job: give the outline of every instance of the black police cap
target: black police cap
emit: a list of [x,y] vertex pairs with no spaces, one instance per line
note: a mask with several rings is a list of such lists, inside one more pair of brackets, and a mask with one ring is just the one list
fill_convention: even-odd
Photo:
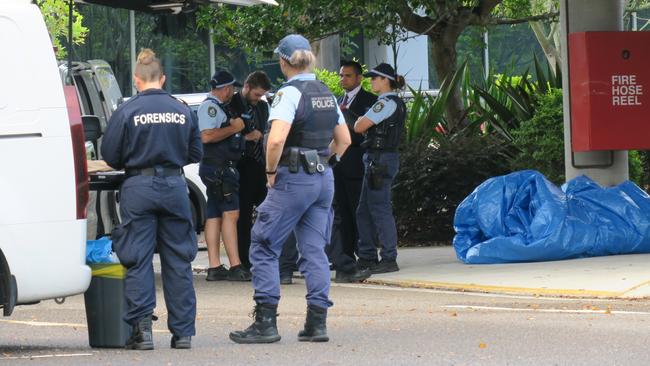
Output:
[[224,87],[229,85],[233,85],[239,87],[243,85],[235,80],[234,76],[227,71],[217,71],[212,77],[210,81],[212,88],[216,89]]
[[379,76],[387,78],[394,81],[396,80],[396,76],[395,71],[392,66],[386,63],[381,63],[374,68],[363,74],[364,77],[368,77]]

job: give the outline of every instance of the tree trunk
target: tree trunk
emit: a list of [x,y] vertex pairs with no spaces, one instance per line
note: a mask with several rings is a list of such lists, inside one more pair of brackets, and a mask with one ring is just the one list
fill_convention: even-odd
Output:
[[[440,83],[447,78],[452,78],[457,69],[456,48],[455,48],[458,36],[445,31],[441,36],[431,36],[431,57],[435,67],[437,76]],[[464,110],[459,87],[456,87],[449,97],[445,111],[450,131],[467,124],[464,114]]]
[[551,25],[551,30],[549,36],[546,36],[544,30],[544,24],[540,21],[536,21],[534,22],[529,22],[530,26],[538,41],[546,57],[548,62],[552,69],[555,74],[556,72],[555,68],[557,64],[561,63],[561,58],[560,51],[558,47],[556,47],[555,41],[557,33],[559,33],[556,25]]

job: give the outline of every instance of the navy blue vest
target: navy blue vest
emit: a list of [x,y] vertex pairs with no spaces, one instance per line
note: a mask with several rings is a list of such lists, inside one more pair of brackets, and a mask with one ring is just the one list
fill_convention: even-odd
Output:
[[[203,157],[206,158],[222,161],[230,160],[235,162],[241,159],[242,155],[245,150],[245,142],[242,133],[240,132],[232,135],[225,139],[218,142],[203,144]],[[218,103],[220,108],[223,110],[228,120],[220,126],[223,128],[229,126],[232,116],[228,108],[224,104]]]
[[287,155],[291,147],[297,147],[303,150],[318,150],[320,155],[329,155],[329,145],[332,140],[335,128],[338,123],[339,116],[337,110],[337,103],[335,98],[327,87],[322,82],[315,80],[294,80],[284,84],[296,87],[301,93],[301,98],[296,111],[285,145],[283,152],[283,156]]
[[[394,101],[397,105],[395,112],[385,120],[380,123],[369,128],[363,145],[368,146],[370,150],[379,151],[385,151],[392,152],[396,151],[400,141],[402,131],[404,128],[404,123],[406,118],[407,110],[406,106],[402,99],[395,95],[389,95],[388,98]],[[384,141],[384,147],[378,150],[370,148],[375,145],[373,140],[381,137]]]

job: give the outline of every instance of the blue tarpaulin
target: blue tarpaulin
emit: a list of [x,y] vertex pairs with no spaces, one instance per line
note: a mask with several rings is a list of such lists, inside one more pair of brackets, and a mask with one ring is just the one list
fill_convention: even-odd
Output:
[[561,189],[550,182],[539,172],[527,170],[489,179],[476,188],[457,208],[454,223],[456,233],[453,243],[458,258],[465,263],[476,264],[542,261],[558,260],[583,257],[650,252],[650,196],[629,180],[612,188],[604,188],[586,176],[580,176],[566,183]]

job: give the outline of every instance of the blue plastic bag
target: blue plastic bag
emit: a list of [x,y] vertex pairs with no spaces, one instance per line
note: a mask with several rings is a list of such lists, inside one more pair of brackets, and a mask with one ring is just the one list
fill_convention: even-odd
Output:
[[99,239],[95,240],[87,240],[86,247],[86,263],[89,264],[114,263],[119,263],[119,261],[115,255],[112,250],[112,241],[105,236]]
[[586,176],[580,176],[566,183],[562,190],[550,182],[539,172],[528,170],[489,179],[476,188],[459,206],[455,215],[454,226],[456,233],[453,243],[458,259],[466,263],[500,263],[557,260],[582,257],[650,252],[650,197],[633,183],[627,181],[615,187],[603,188]]

